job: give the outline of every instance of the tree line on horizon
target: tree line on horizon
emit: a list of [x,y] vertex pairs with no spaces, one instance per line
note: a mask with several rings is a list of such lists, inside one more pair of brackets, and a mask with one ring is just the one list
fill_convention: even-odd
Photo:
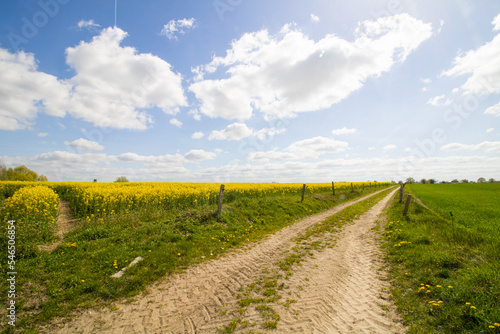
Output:
[[[479,177],[477,181],[470,181],[467,179],[457,180],[459,179],[454,179],[451,181],[438,181],[435,179],[421,179],[420,181],[416,181],[414,178],[410,177],[406,179],[405,183],[412,184],[417,184],[415,183],[424,184],[431,184],[442,183],[440,184],[449,183],[454,183],[452,184],[461,183],[491,183],[498,182],[493,178],[491,178],[487,180],[483,177]],[[399,183],[404,183],[401,181],[399,181]]]

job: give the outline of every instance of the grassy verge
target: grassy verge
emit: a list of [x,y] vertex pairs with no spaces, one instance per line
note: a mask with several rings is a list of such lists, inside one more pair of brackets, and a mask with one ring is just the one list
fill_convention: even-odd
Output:
[[[453,194],[443,195],[444,201],[434,200],[430,210],[414,202],[410,206],[408,218],[403,220],[402,214],[404,203],[400,204],[396,196],[387,214],[388,222],[385,228],[385,247],[390,264],[393,283],[393,293],[399,310],[409,328],[411,333],[500,333],[500,234],[498,228],[494,231],[489,221],[478,219],[477,215],[471,216],[472,222],[461,210],[460,202],[454,203],[453,212],[464,220],[452,222],[450,214],[444,215],[452,210],[446,210],[446,203]],[[434,206],[439,210],[445,210],[441,215],[434,211]]]
[[[337,232],[344,225],[351,222],[367,211],[386,196],[393,189],[389,189],[348,207],[334,215],[330,216],[322,222],[311,227],[295,239],[295,245],[291,251],[284,251],[280,256],[280,260],[275,263],[273,269],[264,271],[257,281],[241,288],[237,296],[239,309],[230,311],[233,318],[227,325],[219,330],[220,333],[231,333],[240,328],[253,329],[277,329],[280,319],[276,308],[288,308],[293,303],[297,301],[287,285],[287,281],[294,273],[300,263],[314,256],[313,250],[319,250],[326,247],[334,247],[335,238],[324,234]],[[249,323],[243,319],[250,307],[254,308],[260,316],[260,321]]]
[[[34,332],[55,317],[69,315],[74,309],[106,305],[119,298],[135,296],[149,284],[171,273],[219,255],[230,249],[260,238],[290,224],[295,220],[326,209],[376,190],[371,189],[364,192],[357,191],[336,194],[312,194],[301,203],[297,196],[272,196],[259,198],[237,199],[225,205],[221,219],[217,219],[214,207],[200,206],[194,209],[164,210],[160,209],[139,211],[111,216],[92,221],[82,221],[76,229],[65,235],[64,242],[51,252],[35,250],[27,256],[16,259],[16,331]],[[139,256],[145,259],[128,269],[123,277],[117,279],[109,277]],[[7,277],[6,258],[2,256],[2,276]],[[6,319],[6,299],[0,312],[1,319]],[[7,285],[1,285],[0,292],[1,296],[7,296]],[[13,328],[4,322],[3,332],[12,332]],[[17,244],[30,242],[17,235]],[[8,242],[2,238],[2,246]]]

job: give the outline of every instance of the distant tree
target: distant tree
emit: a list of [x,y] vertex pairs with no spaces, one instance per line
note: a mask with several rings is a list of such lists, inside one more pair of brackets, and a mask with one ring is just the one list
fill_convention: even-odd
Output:
[[495,181],[495,179],[493,178],[491,178],[487,181],[490,183],[494,183]]
[[477,183],[485,183],[486,181],[487,180],[483,177],[480,177],[477,181]]
[[414,184],[415,183],[415,179],[411,177],[410,177],[406,179],[406,183],[410,184]]
[[23,165],[13,168],[6,168],[3,164],[0,168],[0,180],[9,181],[47,181],[47,177],[43,175],[39,175],[35,172]]
[[422,184],[426,184],[426,179],[421,179],[420,182]]
[[468,183],[470,182],[466,179],[462,179],[461,182],[462,183]]
[[125,176],[121,176],[119,177],[114,181],[117,182],[129,182],[127,178]]
[[446,184],[448,182],[445,181],[441,181],[441,184]]
[[458,179],[454,179],[450,182],[453,183],[459,183]]
[[428,179],[427,182],[429,184],[434,184],[438,182],[434,179]]
[[7,174],[7,167],[2,163],[0,163],[0,180],[6,180]]

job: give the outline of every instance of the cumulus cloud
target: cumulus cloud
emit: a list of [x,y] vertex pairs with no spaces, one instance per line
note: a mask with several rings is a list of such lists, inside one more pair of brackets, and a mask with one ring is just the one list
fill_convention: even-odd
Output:
[[397,146],[393,144],[390,144],[383,147],[384,152],[385,152],[396,149],[397,147]]
[[355,133],[357,130],[354,128],[349,129],[345,127],[344,127],[340,129],[336,129],[332,130],[332,134],[335,135],[342,135]]
[[262,162],[287,160],[310,159],[315,159],[324,154],[332,154],[342,152],[348,150],[348,143],[320,136],[295,142],[294,142],[282,151],[277,150],[252,152],[248,154],[248,159],[253,162]]
[[37,136],[42,138],[48,136],[48,133],[45,133],[41,132],[37,134]]
[[496,152],[500,152],[500,141],[485,141],[478,144],[470,144],[452,143],[442,146],[441,149],[443,151],[473,151]]
[[310,14],[310,17],[311,21],[315,22],[319,22],[320,20],[320,19],[317,15],[313,14]]
[[77,139],[71,142],[65,141],[64,144],[70,146],[76,150],[79,151],[100,151],[104,150],[104,146],[100,145],[99,143],[82,138]]
[[45,112],[47,115],[64,117],[69,97],[70,86],[65,83],[60,81],[54,76],[41,72],[37,72],[37,62],[33,54],[21,51],[12,55],[8,50],[0,48],[0,73],[2,73],[2,80],[0,80],[0,130],[16,130],[28,128],[32,125],[34,120],[39,112]]
[[37,71],[37,64],[34,55],[21,51],[12,55],[8,50],[0,48],[0,70],[2,77],[0,84],[0,129],[11,130],[29,128],[38,113],[42,112],[52,116],[63,117],[66,113],[92,123],[97,126],[134,129],[146,129],[154,120],[145,110],[156,106],[168,114],[174,114],[187,103],[181,83],[182,76],[173,72],[170,64],[152,54],[139,54],[134,48],[119,46],[128,33],[118,28],[108,28],[103,30],[88,43],[82,41],[78,46],[66,48],[66,62],[76,73],[74,77],[66,80],[60,80],[54,76]]
[[77,46],[66,49],[67,63],[77,74],[68,81],[75,87],[72,96],[71,114],[100,126],[135,129],[146,129],[153,121],[151,116],[143,110],[156,106],[168,114],[175,114],[180,106],[187,105],[181,82],[181,75],[174,73],[171,69],[171,65],[158,57],[151,54],[139,54],[133,47],[123,47],[119,44],[128,34],[124,31],[117,27],[105,29],[89,43],[82,42]]
[[191,162],[197,162],[201,161],[214,159],[217,155],[216,153],[212,152],[207,152],[203,150],[192,150],[188,152],[184,155],[185,159]]
[[174,125],[175,126],[180,128],[180,126],[181,128],[183,123],[175,118],[174,118],[170,120],[170,124]]
[[210,140],[240,140],[249,137],[255,137],[262,140],[268,137],[283,133],[287,130],[284,129],[266,128],[260,130],[256,130],[249,128],[246,124],[242,123],[233,123],[228,126],[224,129],[219,131],[218,130],[212,131],[208,138]]
[[492,22],[493,26],[494,26],[493,30],[495,31],[499,31],[500,29],[500,14],[496,16]]
[[188,19],[184,18],[179,20],[172,20],[167,23],[162,29],[161,34],[165,36],[171,40],[173,39],[178,40],[177,34],[185,34],[187,31],[196,27],[196,20],[193,18]]
[[500,116],[500,103],[497,104],[490,107],[485,110],[484,114],[487,114],[492,115],[498,117]]
[[[470,75],[465,83],[460,87],[465,94],[485,94],[500,93],[500,33],[489,42],[475,50],[470,50],[463,56],[457,56],[454,61],[454,66],[450,69],[442,73],[442,75],[451,76]],[[496,31],[500,30],[500,14],[492,22]]]
[[445,95],[441,95],[429,99],[427,102],[427,104],[429,104],[433,106],[447,106],[451,104],[452,102],[449,98],[445,100]]
[[87,29],[93,31],[98,30],[96,29],[100,28],[100,25],[96,23],[91,19],[92,20],[85,20],[81,19],[77,24],[77,26],[80,30],[83,29]]
[[[234,41],[224,57],[214,57],[211,63],[193,69],[197,81],[189,86],[189,90],[193,92],[201,103],[200,112],[208,117],[219,117],[231,120],[245,120],[250,118],[255,110],[261,111],[267,119],[274,118],[292,117],[298,113],[324,109],[344,99],[354,91],[360,89],[367,79],[377,77],[390,70],[394,62],[403,62],[411,52],[432,35],[432,26],[405,14],[381,18],[375,21],[364,21],[359,23],[355,33],[355,40],[350,42],[332,34],[316,42],[295,28],[289,25],[274,37],[266,30],[245,34],[239,39]],[[204,79],[208,75],[214,75],[219,70],[224,70],[230,77],[214,79]]]
[[202,132],[196,132],[192,134],[191,138],[194,139],[200,139],[204,137],[204,133]]

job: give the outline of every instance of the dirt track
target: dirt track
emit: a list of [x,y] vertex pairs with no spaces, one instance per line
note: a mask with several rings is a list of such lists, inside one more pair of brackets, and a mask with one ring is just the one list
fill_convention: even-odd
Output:
[[[114,309],[89,310],[57,328],[51,327],[49,332],[66,333],[215,333],[229,324],[239,309],[237,295],[246,287],[262,278],[262,273],[276,271],[276,264],[296,246],[294,239],[311,226],[320,222],[355,202],[350,202],[302,220],[268,237],[262,241],[172,276],[150,288],[147,295],[140,296],[130,303],[116,303]],[[372,227],[395,190],[352,224],[345,226],[340,233],[324,235],[327,240],[336,239],[335,246],[313,251],[307,259],[293,269],[293,274],[286,281],[286,295],[295,301],[284,307],[282,302],[272,306],[281,319],[273,333],[401,333],[406,332],[389,299],[388,284],[383,278],[381,256]],[[258,326],[259,316],[254,307],[247,307],[248,311],[239,318],[247,323],[246,327],[239,326],[235,331],[241,333],[258,332],[272,332]]]

